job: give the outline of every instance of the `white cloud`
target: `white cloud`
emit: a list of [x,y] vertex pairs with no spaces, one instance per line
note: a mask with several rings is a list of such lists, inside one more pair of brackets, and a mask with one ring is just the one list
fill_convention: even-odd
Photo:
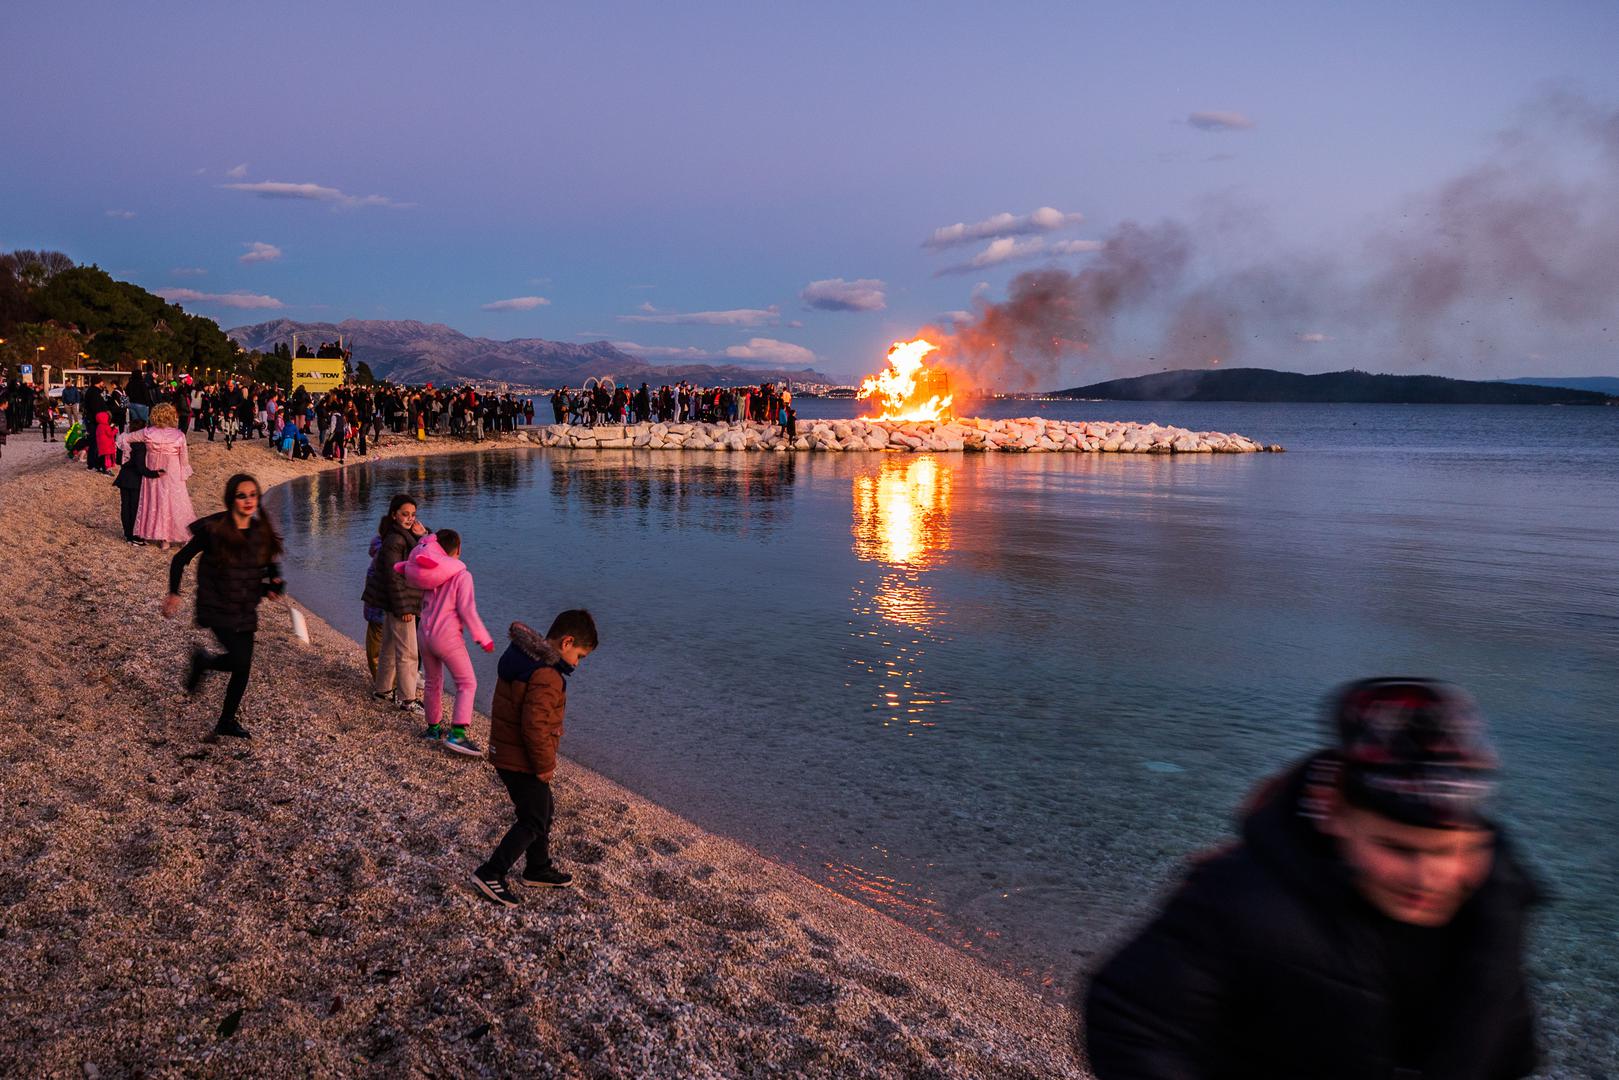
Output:
[[815,353],[806,347],[769,338],[753,337],[744,345],[734,345],[724,349],[724,354],[728,359],[741,360],[766,361],[773,363],[809,365],[815,361]]
[[779,323],[779,308],[773,305],[766,309],[735,309],[716,311],[686,312],[662,311],[644,302],[640,308],[643,314],[617,316],[619,322],[642,324],[753,327]]
[[130,220],[137,216],[135,212],[124,209],[109,209],[105,211],[107,217],[122,220]]
[[551,304],[547,298],[539,296],[524,296],[494,301],[481,305],[481,309],[487,311],[527,311]]
[[380,195],[354,196],[332,187],[311,183],[298,183],[275,181],[252,182],[223,184],[223,188],[245,192],[267,199],[295,200],[324,202],[343,207],[384,206],[399,208],[408,207],[415,204],[397,202],[388,197]]
[[[993,241],[967,261],[942,268],[935,276],[971,272],[1014,262],[1094,252],[1102,247],[1101,242],[1092,240],[1049,241],[1042,236],[1023,239],[1004,237]],[[980,292],[975,288],[975,296]]]
[[960,309],[942,313],[936,317],[935,321],[942,324],[963,324],[973,321],[975,317],[972,312]]
[[814,364],[816,357],[812,350],[802,346],[769,338],[753,337],[745,344],[732,346],[716,351],[687,346],[669,346],[649,345],[618,339],[609,343],[616,348],[648,360],[680,361],[691,363],[759,363],[802,366]]
[[177,267],[170,270],[171,275],[180,277],[197,276],[205,276],[208,272],[205,268],[197,267]]
[[243,292],[222,293],[206,293],[186,288],[157,289],[155,294],[172,303],[189,302],[238,309],[277,309],[285,306],[281,301],[271,296],[251,294]]
[[1009,213],[1002,213],[972,224],[958,223],[936,229],[923,244],[924,248],[937,250],[993,238],[1029,235],[1050,232],[1077,225],[1085,219],[1081,213],[1065,213],[1051,207],[1041,207],[1026,215],[1016,216]]
[[241,163],[229,169],[224,173],[226,177],[233,180],[240,180],[245,178],[248,171],[248,167],[246,163]]
[[1322,343],[1332,340],[1329,336],[1320,332],[1305,332],[1297,335],[1299,341],[1307,343]]
[[1253,121],[1243,113],[1232,111],[1200,111],[1189,114],[1186,121],[1189,125],[1206,131],[1219,132],[1250,129],[1255,126]]
[[272,244],[257,241],[244,243],[244,245],[248,250],[238,258],[240,263],[247,264],[275,261],[281,257],[282,253],[280,248]]
[[885,282],[878,279],[858,279],[850,282],[840,278],[812,281],[800,292],[800,297],[809,307],[830,311],[874,311],[886,308]]
[[675,359],[696,362],[707,362],[716,359],[715,355],[707,350],[686,346],[661,346],[647,345],[631,341],[617,340],[609,342],[614,347],[631,354],[650,359]]

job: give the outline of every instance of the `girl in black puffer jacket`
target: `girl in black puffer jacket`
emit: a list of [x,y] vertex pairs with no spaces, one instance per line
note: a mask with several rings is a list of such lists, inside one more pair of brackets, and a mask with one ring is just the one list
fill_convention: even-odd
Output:
[[217,670],[231,673],[215,734],[245,738],[250,735],[235,718],[249,678],[257,624],[257,608],[264,595],[282,596],[284,586],[278,561],[282,550],[281,540],[266,517],[259,512],[260,484],[249,474],[236,474],[228,480],[224,494],[225,510],[191,524],[192,540],[177,552],[170,565],[169,592],[163,604],[163,615],[172,617],[180,605],[179,586],[186,566],[200,554],[196,607],[196,625],[211,630],[226,651],[217,654],[194,648],[185,685],[188,694],[195,692],[207,670]]

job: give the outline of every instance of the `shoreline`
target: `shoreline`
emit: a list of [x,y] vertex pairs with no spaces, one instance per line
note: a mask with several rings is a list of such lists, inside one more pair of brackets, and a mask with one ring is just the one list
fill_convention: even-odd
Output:
[[[361,647],[307,610],[312,646],[296,644],[281,610],[266,605],[243,720],[255,735],[249,747],[204,742],[223,687],[213,681],[191,702],[177,688],[187,644],[198,635],[188,619],[157,617],[167,557],[118,539],[116,497],[106,479],[19,433],[0,458],[0,525],[60,556],[55,565],[12,559],[0,573],[0,689],[4,795],[15,809],[0,880],[0,986],[17,1008],[0,1045],[23,1072],[156,1071],[343,1071],[368,1066],[446,1072],[719,1076],[755,1068],[805,1075],[1083,1076],[1067,1047],[1068,1014],[1010,977],[834,892],[741,844],[706,831],[565,758],[558,776],[557,855],[578,877],[576,888],[503,912],[462,888],[462,878],[504,827],[509,809],[486,764],[422,751],[410,719],[368,700]],[[230,453],[193,437],[193,506],[211,513],[226,475],[242,467],[270,487],[339,465],[274,457],[253,441]],[[480,444],[395,437],[365,460],[534,445],[507,435]]]

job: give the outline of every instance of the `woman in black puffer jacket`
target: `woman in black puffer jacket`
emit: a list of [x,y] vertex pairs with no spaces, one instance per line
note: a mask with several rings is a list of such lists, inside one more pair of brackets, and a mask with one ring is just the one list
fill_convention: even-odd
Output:
[[179,608],[181,580],[186,566],[200,555],[196,604],[196,624],[213,632],[225,651],[217,654],[194,648],[185,685],[188,694],[195,692],[207,670],[217,670],[231,673],[215,734],[243,738],[250,736],[235,718],[250,675],[259,603],[264,595],[283,596],[284,585],[278,563],[283,546],[271,523],[259,511],[260,485],[250,474],[236,474],[228,480],[224,493],[225,510],[191,523],[192,540],[177,552],[170,564],[169,591],[161,610],[171,618]]
[[416,520],[417,502],[411,495],[401,493],[391,498],[387,515],[382,518],[378,528],[381,544],[368,572],[361,602],[384,611],[382,641],[373,686],[373,697],[380,702],[392,698],[399,708],[420,714],[423,707],[416,701],[419,654],[416,621],[422,610],[424,592],[412,585],[393,568],[408,557],[416,542],[427,530]]

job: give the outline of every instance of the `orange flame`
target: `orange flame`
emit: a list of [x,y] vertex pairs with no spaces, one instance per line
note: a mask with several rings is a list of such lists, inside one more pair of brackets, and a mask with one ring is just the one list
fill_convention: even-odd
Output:
[[863,381],[858,398],[875,397],[882,409],[874,419],[908,422],[949,419],[952,399],[951,394],[935,392],[939,371],[925,367],[925,358],[939,347],[923,338],[894,343],[887,355],[888,369]]

